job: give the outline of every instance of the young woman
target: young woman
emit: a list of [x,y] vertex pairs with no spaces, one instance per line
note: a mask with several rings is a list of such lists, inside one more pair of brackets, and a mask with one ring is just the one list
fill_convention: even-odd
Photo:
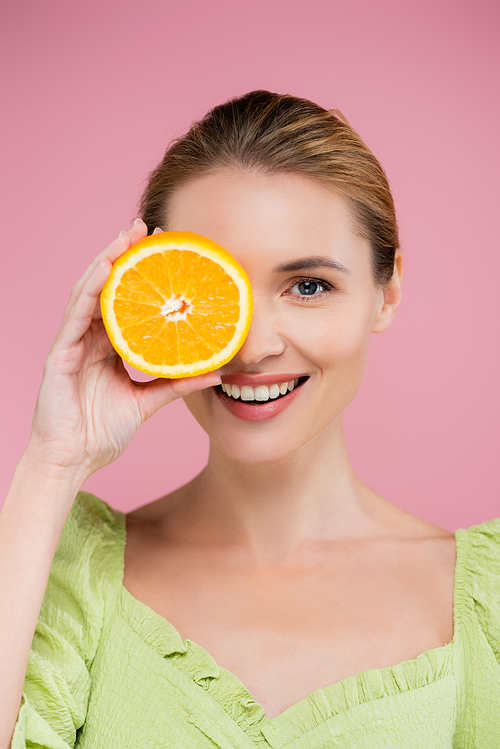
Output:
[[[170,147],[150,179],[141,203],[141,218],[101,253],[77,283],[45,365],[30,441],[21,459],[0,518],[1,648],[1,749],[28,747],[190,747],[229,749],[359,747],[494,747],[500,735],[500,542],[500,525],[496,520],[453,534],[402,511],[360,481],[349,464],[341,416],[363,381],[370,336],[388,329],[400,304],[402,263],[393,202],[384,170],[340,114],[296,97],[256,91],[217,107]],[[219,371],[189,380],[132,382],[104,332],[98,298],[114,259],[154,229],[195,231],[231,250],[250,276],[255,308],[250,333],[236,356]],[[180,396],[211,439],[207,467],[191,483],[126,515],[79,488],[90,475],[122,454],[141,423]],[[158,444],[157,455],[168,473],[170,456]]]

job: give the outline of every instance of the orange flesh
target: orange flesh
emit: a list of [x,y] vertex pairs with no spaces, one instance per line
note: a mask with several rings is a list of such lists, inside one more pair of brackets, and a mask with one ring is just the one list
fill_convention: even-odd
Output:
[[[116,290],[113,308],[117,323],[127,344],[132,351],[142,356],[150,364],[171,366],[207,360],[224,349],[234,336],[240,313],[240,295],[237,286],[228,274],[217,263],[192,251],[175,249],[155,253],[145,258],[124,273]],[[162,308],[167,300],[179,300],[176,314],[185,315],[186,319],[172,319],[173,313],[162,313]]]

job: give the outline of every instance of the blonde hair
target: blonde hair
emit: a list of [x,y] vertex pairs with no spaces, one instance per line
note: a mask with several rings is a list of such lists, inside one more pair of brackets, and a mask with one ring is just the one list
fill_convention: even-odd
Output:
[[394,270],[395,252],[399,245],[398,232],[394,203],[387,177],[380,163],[339,110],[327,110],[308,100],[290,95],[281,95],[258,89],[212,108],[200,121],[194,122],[188,132],[171,143],[159,165],[152,171],[140,202],[140,214],[150,233],[158,226],[167,229],[169,198],[178,186],[196,177],[230,167],[262,170],[269,173],[281,172],[302,175],[330,186],[347,199],[352,211],[357,231],[369,241],[372,251],[372,272],[375,283],[382,285],[391,280]]

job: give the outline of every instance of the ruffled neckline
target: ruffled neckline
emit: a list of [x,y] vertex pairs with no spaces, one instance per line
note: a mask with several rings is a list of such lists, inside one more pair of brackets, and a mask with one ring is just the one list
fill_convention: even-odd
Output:
[[217,664],[209,652],[192,640],[184,640],[172,623],[133,596],[123,584],[126,535],[126,518],[124,513],[115,510],[118,523],[117,565],[120,571],[116,598],[118,610],[142,641],[207,692],[257,745],[273,746],[291,741],[315,729],[325,721],[360,705],[402,693],[423,688],[453,674],[453,652],[460,634],[460,624],[467,559],[468,543],[467,532],[462,529],[456,531],[456,560],[454,580],[454,638],[445,645],[422,653],[416,657],[382,669],[370,669],[314,691],[273,719],[266,717],[263,706],[255,701],[252,695],[235,674]]

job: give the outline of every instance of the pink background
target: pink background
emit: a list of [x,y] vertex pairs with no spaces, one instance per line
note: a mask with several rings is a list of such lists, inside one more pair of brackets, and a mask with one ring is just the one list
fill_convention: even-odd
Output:
[[[491,0],[427,0],[412,3],[399,0],[309,0],[182,0],[110,1],[15,0],[1,10],[2,134],[2,436],[0,477],[3,497],[27,440],[44,359],[57,328],[72,285],[95,256],[134,217],[144,178],[161,157],[169,140],[182,133],[212,105],[259,87],[309,98],[328,108],[340,108],[386,167],[395,195],[405,259],[403,304],[391,329],[373,337],[368,371],[360,393],[345,415],[351,458],[360,477],[386,497],[422,517],[451,529],[499,516],[499,189],[499,4]],[[181,403],[176,401],[143,426],[121,460],[96,474],[85,487],[125,511],[150,501],[194,476],[207,460],[207,438]]]

